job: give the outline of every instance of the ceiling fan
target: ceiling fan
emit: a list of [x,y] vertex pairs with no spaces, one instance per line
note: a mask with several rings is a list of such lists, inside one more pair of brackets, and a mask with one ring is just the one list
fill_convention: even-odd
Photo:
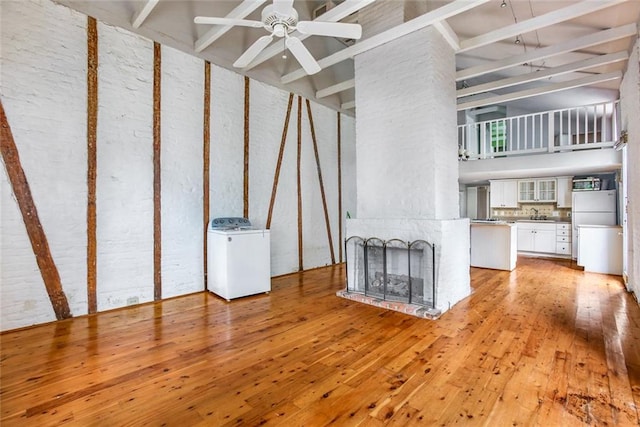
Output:
[[205,24],[241,26],[258,28],[262,27],[271,34],[260,37],[233,63],[233,67],[242,68],[247,67],[271,42],[275,37],[284,38],[286,46],[309,75],[319,72],[321,68],[317,62],[299,38],[289,35],[296,30],[302,34],[337,37],[351,39],[360,39],[362,32],[361,26],[357,24],[310,21],[298,21],[298,14],[293,7],[293,0],[273,0],[273,4],[266,6],[262,12],[261,21],[215,17],[195,17],[194,22],[198,24]]

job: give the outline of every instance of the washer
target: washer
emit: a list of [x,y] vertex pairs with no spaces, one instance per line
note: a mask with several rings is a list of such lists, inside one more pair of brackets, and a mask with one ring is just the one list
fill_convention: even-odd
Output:
[[215,218],[210,221],[207,234],[207,290],[229,301],[236,298],[262,293],[269,293],[271,289],[270,250],[270,231],[253,228],[248,218],[231,217]]

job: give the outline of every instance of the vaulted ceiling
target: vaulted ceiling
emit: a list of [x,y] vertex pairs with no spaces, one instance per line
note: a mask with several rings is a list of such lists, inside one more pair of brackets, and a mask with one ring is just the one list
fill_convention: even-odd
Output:
[[[406,0],[427,12],[400,25],[382,30],[363,28],[364,37],[355,43],[331,37],[313,36],[301,39],[322,68],[317,74],[307,75],[292,55],[283,58],[284,42],[278,38],[245,69],[236,69],[232,65],[243,52],[265,33],[265,29],[194,24],[194,16],[208,16],[260,20],[260,12],[272,0],[118,0],[112,1],[54,0],[109,24],[124,28],[258,80],[304,96],[348,114],[356,113],[353,56],[431,24],[441,33],[456,52],[456,80],[459,110],[495,104],[510,105],[529,112],[583,105],[617,99],[620,82],[626,66],[629,52],[637,36],[637,23],[640,17],[640,0],[456,0],[452,1]],[[294,0],[294,6],[302,20],[358,23],[358,10],[376,3],[402,0]]]

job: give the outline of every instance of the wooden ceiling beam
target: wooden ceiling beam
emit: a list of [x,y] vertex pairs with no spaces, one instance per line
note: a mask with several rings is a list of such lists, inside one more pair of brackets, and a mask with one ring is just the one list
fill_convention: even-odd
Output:
[[355,87],[355,79],[350,79],[317,91],[316,94],[316,98],[323,98]]
[[[350,47],[344,49],[317,61],[322,69],[327,68],[343,61],[351,58],[356,55],[372,49],[399,38],[469,10],[488,2],[489,0],[456,0],[432,11],[385,31],[363,40]],[[281,83],[287,84],[300,79],[307,75],[304,69],[300,68],[282,77]]]
[[139,28],[149,15],[155,7],[158,4],[159,0],[148,0],[145,4],[140,10],[134,17],[132,23],[133,28]]
[[354,99],[353,101],[349,101],[341,104],[341,109],[346,110],[352,109],[355,108],[356,104]]
[[[232,26],[224,26],[214,25],[205,35],[201,37],[195,42],[194,47],[195,52],[201,52],[210,45],[234,27]],[[245,0],[229,13],[225,18],[238,19],[244,19],[250,14],[267,1],[265,0]]]
[[514,56],[461,70],[456,73],[456,81],[460,81],[481,75],[487,74],[526,63],[573,51],[623,38],[637,35],[637,27],[635,23],[617,27],[574,39],[567,42],[562,43],[531,51],[522,55]]
[[601,74],[580,78],[565,82],[546,85],[540,87],[507,94],[503,95],[495,96],[473,101],[465,102],[457,104],[457,111],[489,105],[501,104],[507,102],[543,95],[584,86],[586,86],[622,78],[622,71],[617,71],[611,73]]
[[555,67],[544,70],[504,79],[457,90],[457,96],[458,98],[504,88],[540,80],[546,78],[578,71],[622,61],[627,60],[629,56],[628,51],[620,51],[620,52],[598,56],[557,67]]
[[502,40],[510,38],[582,16],[628,1],[629,0],[621,0],[599,1],[585,0],[576,4],[560,9],[523,21],[501,28],[486,33],[460,42],[460,47],[459,52],[464,52]]
[[458,52],[460,48],[460,42],[458,37],[454,30],[450,26],[445,20],[438,22],[434,23],[433,25],[440,33],[447,42],[452,48],[456,52]]

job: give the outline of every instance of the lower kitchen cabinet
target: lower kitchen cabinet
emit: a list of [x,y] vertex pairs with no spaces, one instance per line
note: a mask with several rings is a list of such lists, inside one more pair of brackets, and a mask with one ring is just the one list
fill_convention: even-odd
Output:
[[556,227],[555,223],[518,222],[518,251],[550,253],[556,253],[557,247],[556,243],[557,238]]
[[556,254],[561,255],[566,255],[570,256],[572,251],[571,223],[557,223],[556,226],[557,239],[556,248]]

